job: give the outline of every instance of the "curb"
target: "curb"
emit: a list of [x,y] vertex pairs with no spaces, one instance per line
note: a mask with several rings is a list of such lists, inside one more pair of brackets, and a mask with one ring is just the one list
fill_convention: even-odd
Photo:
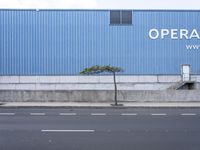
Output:
[[143,105],[137,106],[10,106],[0,105],[0,109],[18,108],[30,108],[47,109],[54,109],[58,108],[75,109],[120,109],[137,108],[152,109],[156,109],[163,108],[165,109],[170,108],[174,108],[187,109],[191,108],[196,109],[200,109],[200,106],[176,106],[178,105],[172,106],[141,106]]

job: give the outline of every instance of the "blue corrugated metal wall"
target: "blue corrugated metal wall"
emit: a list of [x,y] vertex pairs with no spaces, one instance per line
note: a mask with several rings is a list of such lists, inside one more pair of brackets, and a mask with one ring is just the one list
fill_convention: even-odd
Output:
[[113,26],[109,25],[109,10],[81,10],[42,10],[38,11],[32,10],[0,10],[0,75],[77,75],[83,68],[95,65],[113,65],[125,68],[123,74],[180,74],[180,66],[183,64],[191,64],[193,74],[200,74],[200,50],[186,50],[185,44],[200,44],[198,40],[173,40],[169,39],[161,40],[152,40],[148,38],[149,29],[154,28],[174,28],[178,29],[182,28],[186,28],[190,30],[194,28],[200,29],[200,12],[196,11],[133,11],[133,25],[123,26]]

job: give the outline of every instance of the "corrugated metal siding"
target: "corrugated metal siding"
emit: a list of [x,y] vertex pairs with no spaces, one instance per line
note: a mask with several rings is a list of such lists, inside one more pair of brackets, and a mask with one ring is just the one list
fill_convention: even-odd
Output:
[[77,75],[83,68],[95,65],[113,65],[122,67],[126,71],[122,74],[180,74],[180,66],[183,64],[190,64],[192,67],[192,73],[196,74],[200,74],[200,50],[192,51],[185,50],[185,43],[199,44],[199,40],[172,40],[168,39],[162,40],[149,40],[148,35],[149,29],[154,28],[184,28],[191,29],[195,28],[200,29],[200,12],[192,11],[133,11],[133,26],[109,26],[109,11],[105,10],[101,11],[94,11],[86,10],[82,11],[58,10],[44,10],[40,11],[28,10],[0,10],[0,75]]

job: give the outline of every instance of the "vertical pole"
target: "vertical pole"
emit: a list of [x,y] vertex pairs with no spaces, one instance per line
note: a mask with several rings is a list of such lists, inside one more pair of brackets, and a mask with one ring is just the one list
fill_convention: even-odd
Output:
[[115,105],[117,106],[118,105],[117,100],[117,87],[116,80],[116,76],[115,72],[113,72],[113,76],[114,84],[114,91],[115,89],[114,93],[114,97]]

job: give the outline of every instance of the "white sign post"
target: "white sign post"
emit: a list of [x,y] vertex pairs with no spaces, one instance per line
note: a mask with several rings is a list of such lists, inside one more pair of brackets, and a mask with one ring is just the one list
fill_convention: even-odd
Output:
[[190,81],[190,76],[191,70],[190,69],[190,65],[186,64],[184,64],[183,66],[182,64],[181,73],[182,77],[182,81]]

